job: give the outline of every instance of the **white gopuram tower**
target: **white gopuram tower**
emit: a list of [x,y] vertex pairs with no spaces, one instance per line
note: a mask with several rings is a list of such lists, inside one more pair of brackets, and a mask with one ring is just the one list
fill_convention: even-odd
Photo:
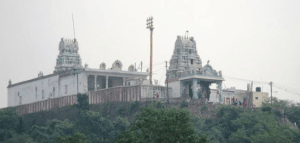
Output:
[[218,72],[212,68],[208,61],[206,65],[202,67],[202,62],[197,52],[196,43],[193,37],[183,36],[185,37],[177,36],[174,49],[173,54],[170,60],[170,65],[168,71],[167,69],[168,78],[165,82],[169,84],[167,85],[172,88],[172,96],[176,98],[181,97],[187,99],[199,99],[204,102],[209,101],[210,97],[210,85],[213,83],[217,84],[218,96],[219,101],[221,104],[223,99],[222,94],[222,81],[225,81],[222,77],[222,73],[220,70],[218,74]]
[[61,38],[61,40],[59,44],[59,54],[57,58],[54,73],[61,73],[66,71],[82,69],[82,62],[80,56],[78,52],[79,48],[78,43],[76,39],[67,39]]

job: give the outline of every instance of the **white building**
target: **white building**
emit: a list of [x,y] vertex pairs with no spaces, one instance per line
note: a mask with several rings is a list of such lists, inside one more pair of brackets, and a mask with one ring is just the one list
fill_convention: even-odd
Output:
[[76,39],[66,39],[62,38],[59,44],[59,54],[57,58],[55,69],[53,74],[48,75],[44,75],[41,71],[36,78],[25,81],[13,84],[10,79],[7,89],[8,89],[8,105],[9,107],[41,101],[51,98],[73,95],[79,93],[87,93],[88,91],[92,91],[107,88],[119,86],[123,86],[143,84],[149,84],[149,80],[147,80],[148,72],[137,72],[133,65],[128,66],[128,71],[122,71],[122,64],[118,59],[113,63],[111,68],[107,68],[105,63],[100,64],[99,69],[95,69],[89,68],[86,64],[83,68],[80,56],[78,52],[79,48],[78,43]]

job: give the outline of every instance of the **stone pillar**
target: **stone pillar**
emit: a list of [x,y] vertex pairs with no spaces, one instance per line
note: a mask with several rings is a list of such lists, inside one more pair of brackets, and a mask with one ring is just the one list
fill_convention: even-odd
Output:
[[218,81],[220,82],[217,82],[217,88],[219,91],[219,102],[222,103],[223,103],[223,99],[222,90],[222,81]]
[[109,76],[106,76],[106,90],[108,87],[108,80]]
[[125,81],[126,77],[123,77],[123,86],[127,85],[125,83]]
[[94,75],[94,79],[96,80],[94,82],[95,86],[94,84],[95,88],[94,89],[96,92],[97,88],[97,75]]
[[197,79],[193,79],[193,85],[192,89],[193,93],[193,99],[198,99],[198,92],[197,83]]
[[183,90],[186,90],[185,87],[184,81],[180,81],[180,96],[185,98],[185,91]]

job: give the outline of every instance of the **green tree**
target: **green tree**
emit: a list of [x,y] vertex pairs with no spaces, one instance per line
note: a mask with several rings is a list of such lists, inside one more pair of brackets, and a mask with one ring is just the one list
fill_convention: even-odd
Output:
[[88,110],[89,108],[89,100],[87,95],[85,94],[78,93],[77,96],[77,103],[78,101],[77,107],[81,110]]
[[15,109],[16,108],[8,108],[0,110],[0,142],[2,141],[6,141],[8,139],[13,137],[13,136],[17,131],[18,122],[20,118],[20,117],[17,113]]
[[101,113],[90,111],[81,111],[76,122],[76,125],[79,131],[85,134],[87,139],[88,140],[92,142],[112,142],[112,141],[114,138],[114,126],[112,121],[105,117],[103,117]]
[[55,142],[56,139],[60,136],[67,136],[73,134],[74,130],[74,126],[73,123],[72,123],[67,120],[62,121],[55,119],[52,120],[47,122],[46,126],[35,126],[37,125],[32,126],[28,133],[35,141],[40,142]]
[[190,142],[188,143],[199,142],[208,142],[207,136],[202,135],[198,136],[195,130],[191,119],[191,115],[189,111],[184,109],[173,108],[169,108],[165,109],[161,108],[159,109],[155,108],[155,104],[150,106],[142,109],[141,113],[136,116],[136,118],[131,127],[119,135],[115,142],[120,143],[130,143],[134,142],[145,143],[155,143],[162,142],[167,143]]
[[258,110],[257,112],[249,112],[241,113],[239,118],[232,121],[232,125],[234,129],[235,132],[231,134],[230,139],[229,137],[229,142],[236,143],[243,142],[247,143],[254,142],[274,143],[289,142],[294,142],[294,138],[295,136],[293,134],[294,130],[293,130],[288,127],[284,125],[279,125],[275,118],[275,115],[264,112]]
[[58,143],[88,143],[85,137],[85,135],[79,132],[75,132],[74,135],[70,136],[62,137],[63,136],[58,137],[57,142]]
[[21,134],[25,131],[24,126],[23,117],[20,117],[19,120],[19,124],[17,126],[17,133],[20,134]]
[[25,134],[13,134],[12,138],[9,139],[4,142],[6,143],[35,143],[35,142],[29,135]]

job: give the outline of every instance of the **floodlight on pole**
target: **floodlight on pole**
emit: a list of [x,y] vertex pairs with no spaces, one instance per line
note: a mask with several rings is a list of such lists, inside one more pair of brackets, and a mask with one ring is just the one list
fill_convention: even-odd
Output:
[[153,53],[153,28],[154,30],[153,23],[153,17],[151,16],[152,17],[148,17],[146,21],[147,23],[146,25],[148,26],[145,28],[150,29],[150,76],[149,74],[150,85],[152,85],[152,69]]

